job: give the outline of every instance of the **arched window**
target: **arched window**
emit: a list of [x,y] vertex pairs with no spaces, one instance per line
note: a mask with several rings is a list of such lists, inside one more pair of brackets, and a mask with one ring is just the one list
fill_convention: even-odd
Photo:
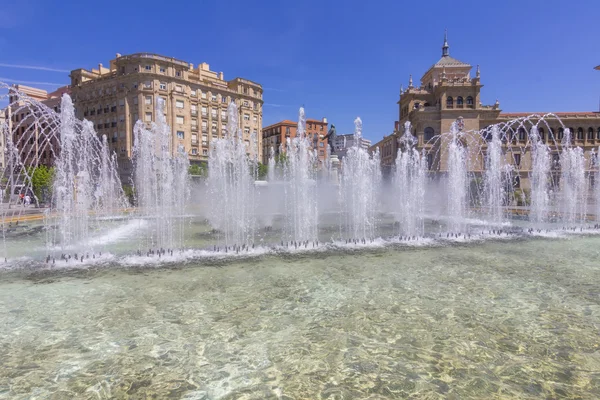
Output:
[[562,128],[559,128],[558,133],[558,140],[563,140],[564,136],[564,128],[560,127]]
[[420,108],[420,104],[419,102],[415,102],[414,105],[414,109],[418,109]]
[[587,139],[589,140],[593,140],[594,138],[594,131],[592,127],[590,127],[588,128]]
[[577,130],[577,140],[583,140],[584,138],[584,133],[583,128],[579,127]]
[[457,108],[463,108],[463,98],[462,96],[458,96],[456,101],[457,105]]
[[520,129],[519,127],[518,133],[519,141],[526,141],[526,133],[525,129],[521,127]]
[[541,141],[544,142],[545,140],[545,132],[544,128],[539,128],[538,131],[539,136]]
[[466,100],[466,103],[469,108],[473,108],[474,105],[473,98],[474,97],[468,96]]
[[428,127],[424,129],[424,141],[427,142],[434,138],[435,132],[434,134],[434,129],[430,127]]
[[600,140],[600,127],[597,128],[596,139],[599,140]]
[[549,135],[548,140],[550,141],[554,141],[555,139],[555,132],[554,128],[549,128]]
[[447,97],[447,103],[446,101],[447,108],[453,108],[453,98],[450,96]]

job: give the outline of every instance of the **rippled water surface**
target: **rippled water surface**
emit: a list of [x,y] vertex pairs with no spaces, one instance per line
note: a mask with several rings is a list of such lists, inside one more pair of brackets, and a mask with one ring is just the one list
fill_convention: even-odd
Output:
[[0,273],[0,399],[101,399],[105,398],[266,399],[371,399],[398,398],[457,399],[480,398],[600,398],[600,237],[582,237],[556,240],[536,239],[414,249],[389,248],[358,252],[258,257],[216,264],[191,264],[166,269],[111,269],[50,273],[6,272]]

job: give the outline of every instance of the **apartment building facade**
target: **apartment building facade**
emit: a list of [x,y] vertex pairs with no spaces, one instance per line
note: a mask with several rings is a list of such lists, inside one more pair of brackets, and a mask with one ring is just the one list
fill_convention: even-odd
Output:
[[[107,69],[100,63],[97,69],[76,69],[70,73],[72,92],[77,117],[92,121],[98,133],[107,136],[111,149],[117,153],[121,178],[129,179],[132,171],[131,162],[133,143],[133,129],[138,119],[147,123],[156,122],[156,106],[159,98],[164,99],[166,120],[173,132],[171,151],[186,152],[191,163],[207,162],[212,139],[225,137],[228,118],[227,110],[231,101],[238,106],[239,127],[247,146],[247,154],[262,158],[262,122],[263,90],[260,84],[239,77],[226,81],[223,72],[212,72],[207,62],[197,66],[185,61],[150,53],[138,53],[128,55],[117,54]],[[257,145],[253,146],[255,137]]]

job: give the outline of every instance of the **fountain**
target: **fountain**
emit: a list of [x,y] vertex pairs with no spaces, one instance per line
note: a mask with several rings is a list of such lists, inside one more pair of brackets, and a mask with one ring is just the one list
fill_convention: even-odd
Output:
[[226,246],[251,244],[254,240],[256,227],[253,213],[254,209],[254,189],[250,161],[248,157],[245,144],[238,123],[238,110],[235,103],[231,102],[228,107],[227,137],[213,140],[209,156],[209,173],[207,184],[211,212],[209,216],[209,220],[214,229],[218,231],[221,238]]
[[543,223],[547,221],[549,210],[550,200],[548,192],[549,184],[548,182],[551,169],[551,160],[548,146],[544,143],[541,140],[537,127],[532,127],[530,133],[532,160],[532,166],[530,175],[531,183],[531,198],[530,213],[529,217],[531,221],[539,226]]
[[184,242],[183,232],[184,228],[184,219],[181,214],[185,208],[189,193],[188,161],[187,156],[182,148],[172,149],[177,145],[173,138],[172,131],[166,122],[164,114],[164,100],[159,97],[156,102],[156,122],[150,124],[149,129],[143,121],[138,121],[134,127],[134,143],[133,154],[134,176],[134,186],[137,204],[137,216],[144,220],[149,220],[152,225],[148,230],[149,235],[140,242],[141,249],[154,248],[178,248],[183,246]]
[[464,232],[466,227],[465,220],[468,213],[468,183],[466,151],[465,145],[460,139],[460,132],[457,125],[457,122],[453,122],[450,129],[448,151],[448,173],[447,186],[448,206],[447,210],[449,220],[447,229],[451,232]]
[[394,182],[397,207],[397,221],[400,229],[399,234],[402,236],[420,236],[424,235],[424,206],[426,165],[421,154],[415,149],[416,139],[411,132],[411,124],[407,121],[404,126],[404,133],[399,140],[400,147],[396,159],[396,168],[394,178]]
[[306,120],[304,108],[300,108],[298,125],[296,137],[287,139],[287,159],[283,167],[283,177],[285,184],[285,199],[286,227],[284,239],[297,242],[312,241],[317,240],[317,232],[318,214],[317,203],[316,166],[317,158],[315,153],[312,149],[310,140],[305,135]]
[[[596,153],[589,155],[573,144],[572,132],[566,128],[558,143],[548,127],[561,123],[556,115],[533,115],[477,130],[465,131],[460,119],[451,125],[450,131],[432,136],[421,147],[408,122],[397,142],[399,146],[391,182],[383,182],[378,148],[370,153],[361,146],[362,120],[355,118],[355,144],[341,161],[328,148],[323,170],[319,172],[318,157],[306,132],[304,108],[300,108],[297,136],[279,145],[279,158],[271,146],[266,168],[259,172],[257,135],[245,141],[240,131],[239,112],[234,102],[228,105],[227,136],[211,140],[207,178],[191,184],[182,138],[174,137],[164,118],[164,101],[156,101],[156,123],[136,123],[133,132],[133,203],[129,209],[119,179],[116,154],[112,153],[106,136],[98,136],[90,122],[77,120],[70,97],[63,97],[60,115],[23,95],[13,93],[15,100],[7,112],[28,113],[28,122],[45,127],[39,139],[21,122],[10,118],[0,127],[5,141],[7,167],[2,173],[5,195],[2,211],[5,255],[24,255],[15,243],[30,243],[18,238],[25,229],[37,254],[54,255],[68,251],[113,253],[117,258],[130,252],[151,257],[154,248],[183,249],[219,254],[259,247],[263,250],[317,247],[317,243],[343,241],[350,243],[405,238],[466,237],[477,231],[490,233],[508,230],[518,235],[536,231],[587,228],[600,212],[600,184],[590,188],[597,173]],[[17,203],[19,192],[33,191],[33,169],[40,151],[52,151],[56,173],[45,200],[34,198],[34,202],[48,207],[35,212]],[[15,224],[26,213],[35,213],[44,224]],[[193,185],[197,203],[188,202]],[[42,148],[36,152],[28,143],[38,142]],[[387,207],[380,200],[387,195]],[[547,138],[541,130],[549,130]]]
[[343,207],[342,212],[345,216],[345,238],[350,239],[361,240],[374,238],[377,230],[377,216],[379,193],[381,182],[380,160],[378,151],[371,157],[367,151],[361,146],[362,128],[362,121],[358,116],[355,120],[354,147],[349,149],[343,163],[340,190]]

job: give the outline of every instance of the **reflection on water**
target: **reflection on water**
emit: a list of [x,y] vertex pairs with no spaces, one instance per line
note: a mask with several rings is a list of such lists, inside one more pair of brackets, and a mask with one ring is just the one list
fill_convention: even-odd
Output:
[[59,399],[90,398],[280,399],[481,398],[600,398],[600,258],[598,238],[582,237],[565,240],[532,239],[527,241],[397,250],[390,248],[365,252],[286,256],[265,256],[226,264],[155,270],[133,269],[34,274],[22,272],[0,274],[0,399],[48,398]]

